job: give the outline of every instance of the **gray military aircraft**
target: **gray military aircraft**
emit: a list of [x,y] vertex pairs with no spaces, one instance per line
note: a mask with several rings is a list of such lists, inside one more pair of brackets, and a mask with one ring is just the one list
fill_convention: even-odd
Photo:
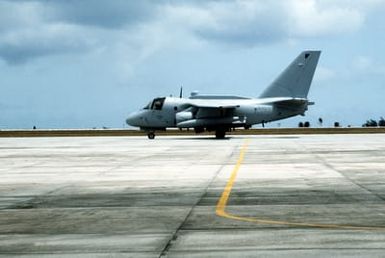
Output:
[[201,95],[193,92],[189,98],[182,98],[182,90],[179,98],[173,97],[161,97],[153,99],[149,104],[139,111],[130,114],[126,121],[128,125],[139,127],[142,130],[146,131],[149,139],[155,139],[155,131],[173,127],[180,128],[194,128],[196,133],[207,131],[215,131],[216,138],[220,139],[225,137],[226,132],[232,128],[243,127],[247,129],[256,124],[269,122],[304,114],[308,106],[314,103],[308,101],[307,97],[321,51],[304,51],[268,86],[258,98],[250,98],[237,96],[219,95]]

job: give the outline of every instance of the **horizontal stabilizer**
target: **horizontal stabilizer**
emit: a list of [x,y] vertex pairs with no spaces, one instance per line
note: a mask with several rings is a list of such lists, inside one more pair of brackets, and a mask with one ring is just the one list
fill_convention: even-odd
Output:
[[309,103],[307,99],[303,98],[292,98],[294,99],[279,101],[273,103],[276,104],[284,106],[300,106]]

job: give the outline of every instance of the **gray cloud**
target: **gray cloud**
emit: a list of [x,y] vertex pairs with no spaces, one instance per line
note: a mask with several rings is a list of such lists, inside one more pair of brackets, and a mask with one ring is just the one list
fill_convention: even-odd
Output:
[[15,65],[22,64],[34,58],[56,54],[69,53],[74,52],[87,51],[98,45],[98,41],[94,39],[95,32],[77,26],[65,24],[50,24],[40,23],[24,29],[19,29],[5,33],[0,38],[0,55],[8,64]]
[[287,36],[286,19],[283,7],[274,3],[250,2],[238,2],[215,2],[209,3],[203,11],[206,17],[205,21],[198,25],[193,30],[198,36],[204,39],[232,45],[251,46],[269,43],[279,41]]
[[96,47],[102,47],[109,44],[109,38],[112,39],[110,31],[116,30],[116,34],[127,32],[128,28],[136,25],[154,17],[154,11],[156,8],[156,4],[152,4],[151,1],[134,1],[116,0],[112,1],[94,0],[85,0],[79,1],[75,0],[61,1],[38,0],[32,1],[0,1],[0,57],[8,63],[13,65],[22,64],[34,58],[58,54],[63,54],[73,52],[86,52],[91,50]]
[[228,45],[236,45],[252,47],[253,46],[266,44],[278,41],[284,38],[281,34],[277,33],[277,31],[270,31],[265,29],[261,30],[252,30],[252,31],[242,28],[237,30],[227,29],[207,29],[204,28],[200,29],[195,30],[196,35],[204,39],[209,41],[213,41]]
[[320,37],[344,34],[356,31],[364,24],[366,13],[370,11],[373,7],[384,3],[383,0],[376,1],[376,4],[369,2],[365,5],[360,2],[344,2],[325,5],[321,1],[315,0],[309,0],[305,1],[299,0],[275,1],[256,0],[254,1],[213,1],[202,4],[183,4],[168,6],[169,15],[177,17],[180,23],[184,24],[204,40],[213,41],[228,44],[251,46],[272,43],[283,40],[288,40],[305,38],[310,37]]
[[353,1],[330,2],[326,6],[322,1],[314,0],[303,1],[299,0],[275,1],[258,0],[252,1],[209,1],[143,0],[139,1],[117,0],[69,0],[65,1],[43,0],[0,0],[0,57],[10,64],[21,64],[38,57],[71,52],[91,51],[95,48],[112,49],[117,46],[125,51],[130,48],[132,52],[145,52],[143,56],[164,47],[177,47],[181,44],[187,47],[193,40],[239,47],[262,45],[311,37],[322,37],[330,35],[353,32],[363,26],[366,14],[375,7],[383,4],[384,0],[361,1],[357,2]]
[[52,9],[55,15],[55,18],[62,21],[78,24],[110,28],[118,28],[132,24],[136,24],[152,18],[156,7],[156,1],[147,1],[143,0],[139,1],[115,0],[111,1],[101,0],[69,0],[67,1],[48,1],[47,3]]
[[58,42],[55,44],[51,41],[50,44],[44,45],[33,45],[35,44],[25,45],[3,44],[0,47],[0,52],[1,56],[8,64],[13,65],[18,65],[23,64],[30,60],[38,57],[42,57],[50,55],[57,54],[70,53],[83,51],[84,45],[78,43],[75,45],[69,45],[62,42]]

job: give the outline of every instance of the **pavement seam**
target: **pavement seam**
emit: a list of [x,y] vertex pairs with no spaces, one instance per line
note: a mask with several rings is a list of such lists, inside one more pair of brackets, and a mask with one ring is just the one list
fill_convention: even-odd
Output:
[[165,257],[176,240],[178,236],[179,231],[182,230],[183,227],[186,222],[191,215],[196,206],[201,202],[203,198],[207,193],[207,192],[211,185],[215,180],[218,176],[219,174],[227,164],[226,161],[227,159],[232,157],[238,148],[238,145],[236,145],[231,152],[222,163],[218,170],[214,173],[214,175],[204,189],[203,193],[201,195],[198,199],[197,201],[191,208],[186,216],[175,231],[161,252],[159,256],[159,258]]
[[[343,172],[338,169],[328,162],[327,161],[325,158],[318,154],[313,152],[314,151],[309,150],[309,152],[319,160],[320,160],[323,165],[328,168],[336,172],[342,176],[344,178],[353,184],[367,192],[372,195],[385,202],[385,198],[369,189],[363,185],[357,182],[348,176]],[[306,148],[305,146],[302,147]]]

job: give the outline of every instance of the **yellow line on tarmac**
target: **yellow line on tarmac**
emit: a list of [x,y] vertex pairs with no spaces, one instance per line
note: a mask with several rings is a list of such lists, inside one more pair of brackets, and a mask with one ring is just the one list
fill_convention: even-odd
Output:
[[240,152],[239,157],[235,166],[218,202],[216,208],[216,215],[222,217],[235,220],[254,223],[263,224],[280,225],[289,226],[310,227],[330,229],[339,229],[362,230],[385,230],[385,227],[356,226],[350,225],[324,224],[311,223],[301,222],[294,222],[279,220],[262,219],[250,217],[244,217],[231,214],[226,212],[226,208],[232,189],[234,183],[242,163],[244,159],[245,153],[249,145],[250,139],[249,139],[244,142],[241,148]]
[[235,166],[228,181],[220,198],[217,204],[216,209],[216,215],[224,217],[228,217],[229,214],[225,211],[229,197],[238,172],[241,165],[243,161],[246,150],[250,141],[251,140],[246,140],[243,145],[241,149],[239,157]]

